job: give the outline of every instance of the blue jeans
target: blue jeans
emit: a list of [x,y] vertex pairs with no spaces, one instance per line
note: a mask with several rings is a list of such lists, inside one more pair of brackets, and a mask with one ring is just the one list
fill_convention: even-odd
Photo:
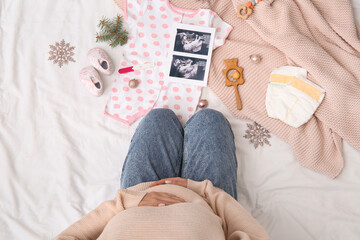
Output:
[[131,141],[130,147],[122,169],[121,182],[121,188],[124,189],[143,182],[156,181],[165,178],[180,177],[190,179],[197,181],[210,180],[214,186],[222,189],[237,200],[237,194],[236,186],[237,178],[237,163],[235,151],[234,136],[230,125],[226,118],[219,112],[214,110],[208,109],[201,110],[188,120],[184,129],[174,112],[168,109],[153,109],[144,118],[140,123]]

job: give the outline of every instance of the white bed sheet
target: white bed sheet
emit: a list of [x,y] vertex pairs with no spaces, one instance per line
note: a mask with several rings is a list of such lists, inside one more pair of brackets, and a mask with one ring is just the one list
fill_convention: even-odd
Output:
[[[139,121],[129,128],[102,114],[113,81],[112,76],[103,77],[106,92],[100,97],[92,97],[80,84],[78,75],[81,68],[89,65],[86,54],[92,47],[102,47],[110,54],[116,66],[120,64],[122,53],[121,47],[112,49],[105,44],[95,44],[96,27],[102,16],[113,17],[119,12],[111,0],[63,0],[59,1],[41,0],[0,0],[0,7],[0,192],[0,239],[50,239],[103,201],[113,198],[118,188],[121,170],[132,136]],[[271,134],[270,145],[256,148],[245,138],[248,122],[236,120],[211,91],[205,88],[203,96],[209,100],[209,107],[220,111],[229,119],[236,137],[237,155],[239,163],[238,180],[239,200],[258,220],[267,230],[273,240],[360,239],[360,152],[344,142],[345,167],[339,177],[333,180],[300,166],[295,159],[288,144]],[[50,47],[63,39],[74,48],[74,61],[61,67],[48,60]],[[360,0],[353,0],[354,11],[360,23]]]

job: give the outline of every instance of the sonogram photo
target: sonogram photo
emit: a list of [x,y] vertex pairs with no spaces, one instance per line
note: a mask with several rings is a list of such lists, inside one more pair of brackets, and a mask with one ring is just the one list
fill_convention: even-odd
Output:
[[181,52],[204,55],[208,55],[209,51],[209,46],[211,37],[210,33],[181,29],[177,29],[177,32],[174,45],[174,51]]
[[188,79],[203,81],[205,73],[207,60],[205,59],[201,59],[174,55],[172,60],[170,74],[171,77],[181,78]]

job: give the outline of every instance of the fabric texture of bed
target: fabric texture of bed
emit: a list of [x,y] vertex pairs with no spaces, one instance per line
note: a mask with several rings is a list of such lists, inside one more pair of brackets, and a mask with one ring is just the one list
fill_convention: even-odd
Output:
[[[112,1],[82,0],[77,1],[65,0],[60,1],[38,0],[1,0],[0,5],[0,198],[0,239],[50,239],[105,200],[114,198],[119,182],[122,166],[133,134],[139,121],[128,127],[104,115],[104,110],[114,77],[101,75],[105,89],[103,96],[93,98],[79,82],[80,69],[89,65],[86,54],[92,47],[100,47],[107,50],[117,69],[122,59],[122,47],[111,48],[106,44],[95,43],[95,35],[99,21],[104,16],[111,18],[120,12]],[[209,107],[221,111],[229,120],[234,130],[239,164],[238,175],[239,202],[265,227],[272,239],[281,240],[360,239],[360,153],[344,141],[344,169],[335,180],[302,167],[296,161],[289,145],[253,122],[235,119],[210,89],[205,88],[201,97],[209,100]],[[360,0],[352,0],[357,23],[360,23]],[[65,51],[68,55],[64,62],[59,56]]]

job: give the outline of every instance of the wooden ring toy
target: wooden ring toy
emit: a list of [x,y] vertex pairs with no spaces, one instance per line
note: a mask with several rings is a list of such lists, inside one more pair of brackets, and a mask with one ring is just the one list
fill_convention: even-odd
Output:
[[237,12],[237,17],[239,18],[243,18],[241,19],[247,20],[250,15],[252,14],[252,9],[249,7],[245,5],[240,5],[239,7],[238,5]]

